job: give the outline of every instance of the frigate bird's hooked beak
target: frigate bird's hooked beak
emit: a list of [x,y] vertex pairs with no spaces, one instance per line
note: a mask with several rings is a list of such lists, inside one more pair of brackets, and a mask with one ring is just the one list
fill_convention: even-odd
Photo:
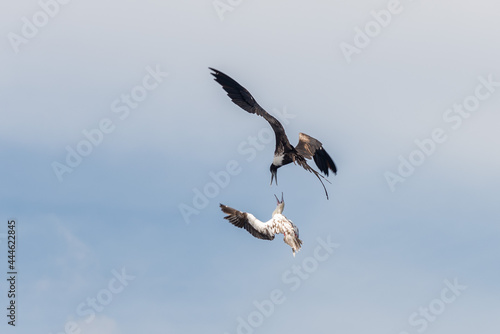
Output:
[[272,163],[270,167],[271,177],[271,181],[270,185],[272,186],[273,180],[275,181],[276,185],[278,185],[277,180],[277,169],[279,168],[274,165]]

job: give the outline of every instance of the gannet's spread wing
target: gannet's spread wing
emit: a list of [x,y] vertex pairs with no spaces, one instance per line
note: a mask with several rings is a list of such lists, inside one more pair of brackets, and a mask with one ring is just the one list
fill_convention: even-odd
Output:
[[220,204],[221,210],[228,215],[224,218],[228,220],[235,226],[246,230],[255,237],[260,239],[269,240],[273,240],[275,236],[275,233],[272,233],[270,224],[264,223],[257,219],[251,214],[239,211],[227,206]]

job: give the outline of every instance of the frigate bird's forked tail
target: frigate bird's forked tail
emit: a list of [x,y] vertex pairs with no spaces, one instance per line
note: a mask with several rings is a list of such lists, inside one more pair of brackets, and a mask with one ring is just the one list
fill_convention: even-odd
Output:
[[297,155],[295,160],[294,162],[305,169],[306,170],[314,174],[318,179],[321,183],[324,189],[325,193],[327,199],[329,199],[329,196],[326,188],[322,180],[323,179],[329,183],[331,183],[331,182],[318,172],[312,168],[302,156],[298,155]]

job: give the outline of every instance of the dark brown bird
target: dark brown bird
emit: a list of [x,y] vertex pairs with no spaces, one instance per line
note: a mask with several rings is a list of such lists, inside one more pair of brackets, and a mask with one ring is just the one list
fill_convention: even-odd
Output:
[[318,168],[325,176],[329,176],[329,169],[336,175],[337,169],[331,157],[324,149],[321,142],[314,138],[304,133],[299,133],[299,143],[294,147],[290,144],[282,125],[278,120],[263,109],[256,101],[247,89],[225,74],[213,68],[208,68],[214,72],[211,73],[226,92],[233,102],[247,112],[261,116],[269,122],[275,134],[276,144],[273,161],[270,166],[271,178],[271,185],[274,179],[277,185],[277,169],[292,162],[301,166],[306,170],[315,174],[322,184],[328,200],[328,193],[322,180],[323,176],[307,164],[306,159],[313,158]]

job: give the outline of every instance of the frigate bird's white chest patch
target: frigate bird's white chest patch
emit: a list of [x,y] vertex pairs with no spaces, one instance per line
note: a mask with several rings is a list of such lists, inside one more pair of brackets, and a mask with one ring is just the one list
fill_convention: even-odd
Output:
[[282,166],[283,161],[284,157],[283,153],[282,155],[274,155],[273,161],[273,165],[278,166]]

